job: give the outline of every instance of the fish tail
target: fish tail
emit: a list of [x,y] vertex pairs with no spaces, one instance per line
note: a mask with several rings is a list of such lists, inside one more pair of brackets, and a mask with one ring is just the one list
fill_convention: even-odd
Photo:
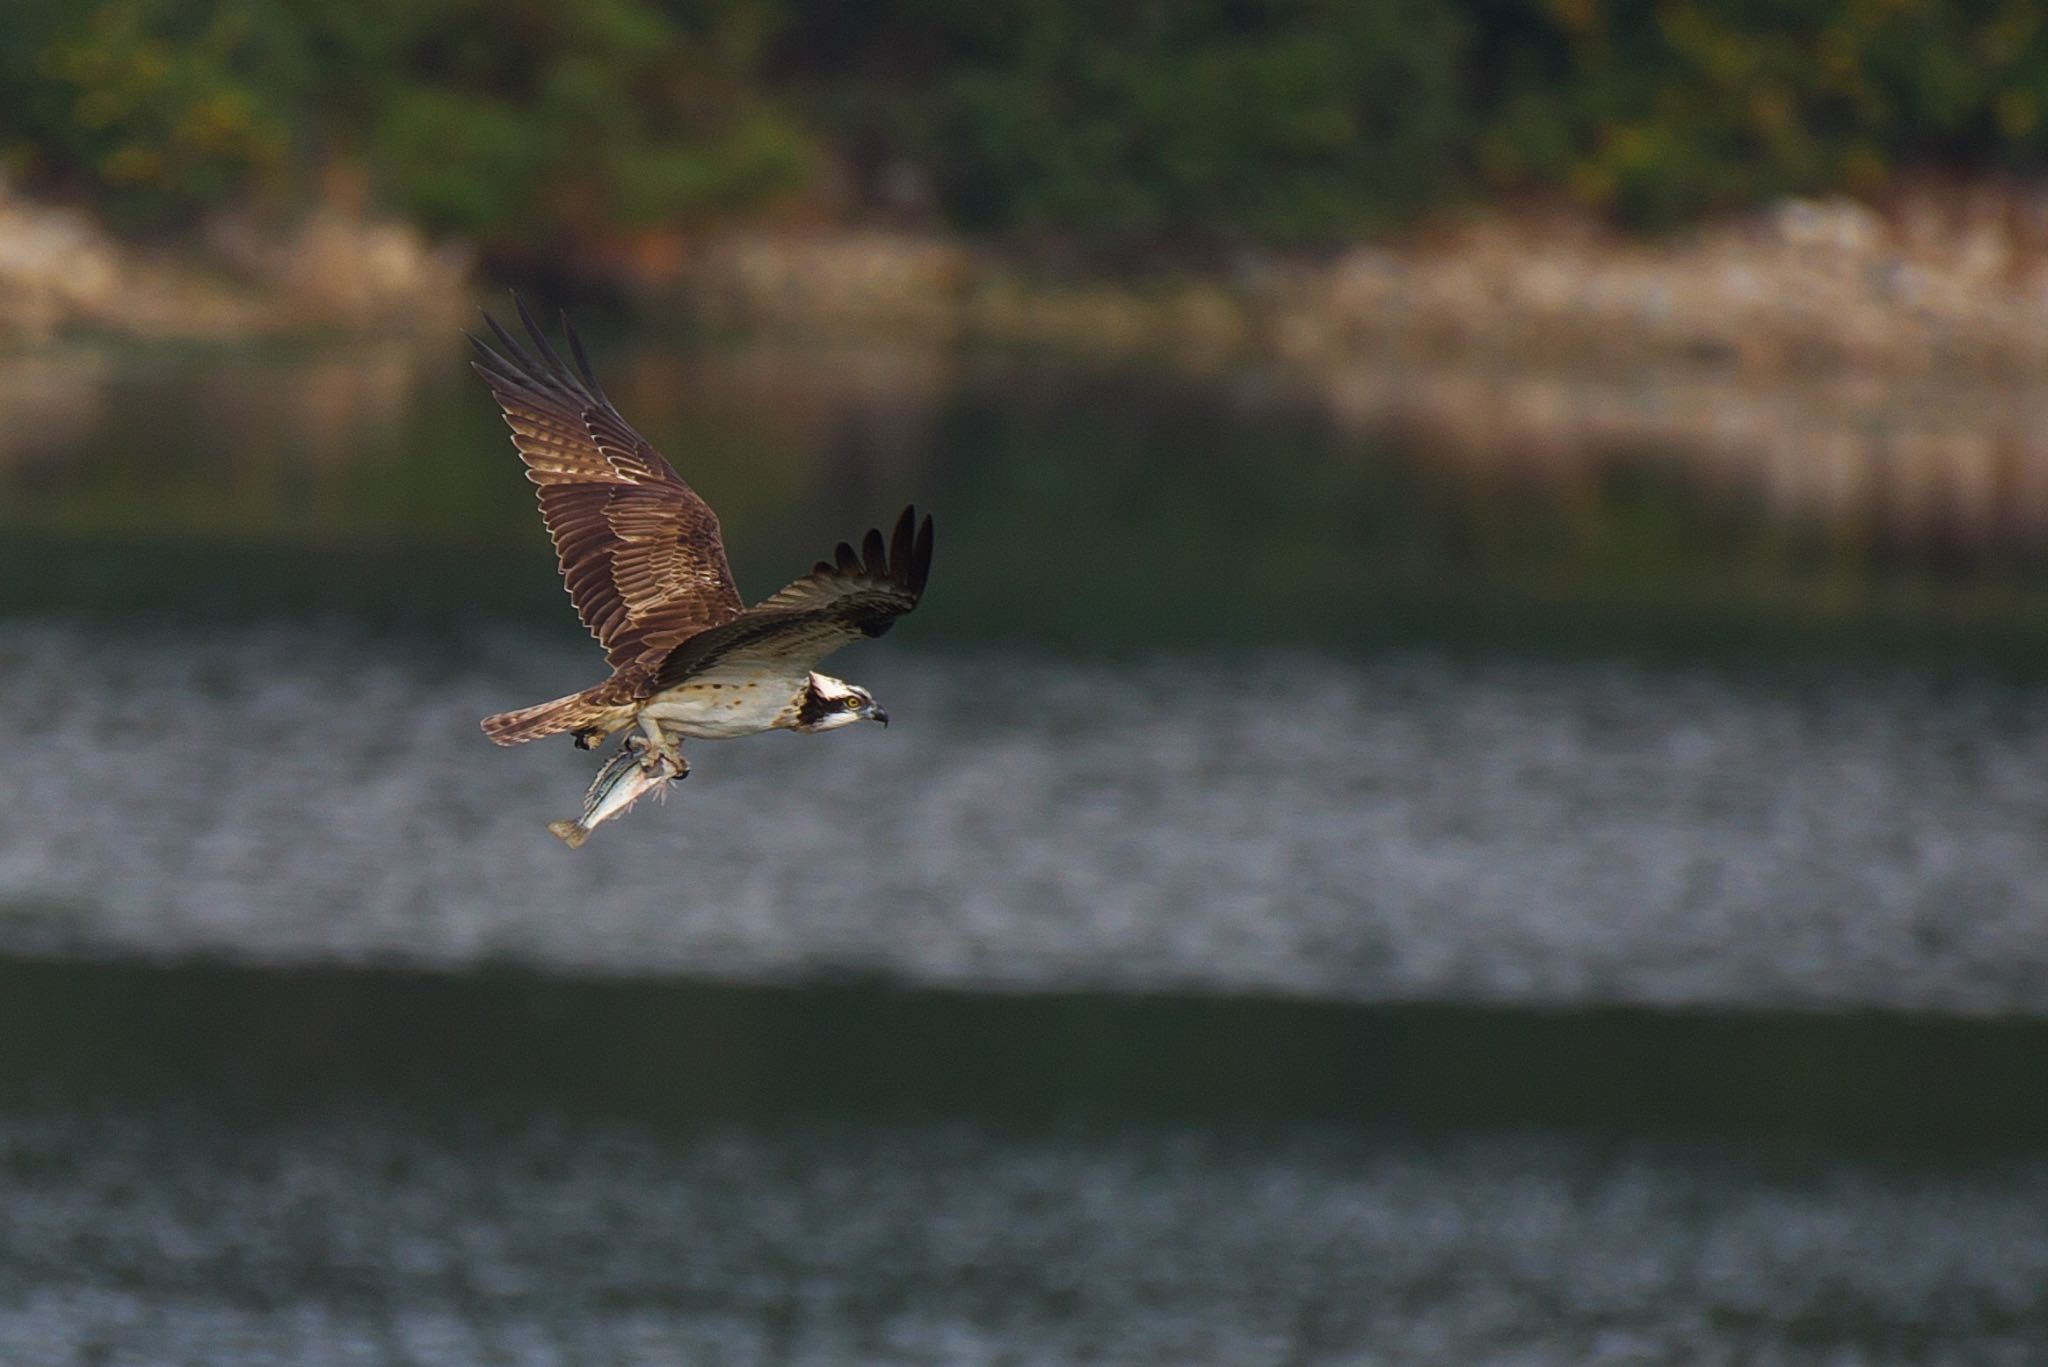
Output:
[[591,696],[596,690],[587,691],[534,706],[494,715],[483,719],[481,727],[492,742],[501,746],[511,746],[566,731],[578,731],[599,725],[615,710],[614,706],[594,700]]
[[549,823],[548,829],[572,849],[579,848],[587,839],[590,833],[590,829],[573,820],[561,819]]

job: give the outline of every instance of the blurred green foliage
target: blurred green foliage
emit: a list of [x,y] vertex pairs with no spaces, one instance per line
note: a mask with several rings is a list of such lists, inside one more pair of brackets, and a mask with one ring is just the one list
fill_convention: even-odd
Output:
[[465,232],[504,246],[532,246],[677,218],[756,208],[774,195],[809,184],[817,174],[817,141],[766,96],[756,78],[773,35],[772,5],[698,4],[683,18],[640,0],[247,0],[10,0],[19,24],[0,57],[0,155],[20,175],[92,198],[129,223],[171,222],[240,195],[305,196],[326,166],[367,163],[382,199],[433,230]]
[[901,209],[909,199],[964,229],[1101,244],[1180,242],[1316,243],[1374,231],[1452,199],[1526,190],[1562,192],[1629,222],[1652,225],[1792,191],[1878,192],[1901,170],[2038,168],[2048,147],[2048,17],[2034,0],[984,0],[575,0],[9,0],[10,34],[0,46],[0,165],[138,225],[176,221],[232,199],[304,200],[328,166],[367,166],[380,199],[425,225],[516,250],[762,210],[791,197]]
[[1666,224],[1706,209],[1782,194],[1838,190],[1877,194],[1901,171],[2039,169],[2048,145],[2041,100],[2048,95],[2048,13],[2032,0],[1491,0],[1503,17],[1489,46],[1490,87],[1474,105],[1481,118],[1474,165],[1483,185],[1565,186],[1584,201],[1634,223]]
[[277,178],[289,164],[293,120],[273,81],[254,78],[271,63],[277,31],[264,25],[262,9],[144,0],[76,7],[61,0],[12,0],[14,31],[0,49],[0,152],[15,172],[81,182],[115,213],[141,222],[223,198],[247,186]]
[[792,31],[788,47],[814,76],[811,107],[845,147],[880,148],[927,169],[951,218],[970,229],[1083,234],[1098,239],[1210,236],[1288,242],[1332,239],[1407,217],[1455,187],[1474,124],[1465,79],[1470,24],[1462,6],[1442,0],[1106,0],[1092,2],[879,0],[856,8],[823,5]]

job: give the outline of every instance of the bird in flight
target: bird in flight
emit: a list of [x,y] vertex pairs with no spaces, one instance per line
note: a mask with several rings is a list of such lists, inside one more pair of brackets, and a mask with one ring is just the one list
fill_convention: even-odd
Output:
[[[859,550],[842,541],[833,557],[750,608],[743,602],[731,572],[716,515],[648,441],[633,430],[603,392],[567,316],[562,321],[576,369],[564,363],[522,301],[514,300],[532,344],[531,352],[486,312],[497,347],[472,336],[479,358],[472,364],[492,390],[513,433],[578,616],[606,652],[611,677],[575,694],[484,718],[482,728],[497,745],[509,746],[564,732],[589,750],[623,729],[647,776],[632,791],[687,774],[681,740],[739,737],[777,729],[817,734],[865,720],[887,725],[888,715],[866,689],[816,671],[819,661],[850,642],[881,635],[921,601],[934,548],[931,520],[905,507],[888,539],[869,529]],[[616,759],[599,778],[602,785],[620,768]]]

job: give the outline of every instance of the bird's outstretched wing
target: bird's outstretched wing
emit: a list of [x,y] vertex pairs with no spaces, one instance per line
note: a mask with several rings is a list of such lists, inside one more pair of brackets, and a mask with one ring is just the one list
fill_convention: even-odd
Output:
[[669,688],[716,665],[757,661],[773,666],[808,671],[831,652],[860,639],[881,636],[900,617],[919,605],[929,574],[934,543],[931,517],[919,520],[914,507],[904,509],[886,546],[881,531],[870,529],[858,554],[849,543],[839,544],[834,562],[819,561],[814,570],[723,625],[711,628],[686,641],[662,662],[653,684]]
[[534,349],[531,354],[487,313],[499,350],[472,336],[480,359],[474,363],[503,410],[537,496],[574,607],[617,671],[635,665],[650,669],[683,641],[739,616],[743,606],[729,566],[717,517],[657,451],[627,424],[596,381],[575,331],[562,319],[577,369],[565,365],[523,303],[514,299]]

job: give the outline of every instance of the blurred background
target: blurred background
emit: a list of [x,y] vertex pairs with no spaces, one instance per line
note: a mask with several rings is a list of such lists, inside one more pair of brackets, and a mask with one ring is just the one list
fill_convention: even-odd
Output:
[[[0,1168],[0,1360],[10,1364],[2039,1363],[2048,1348],[2048,226],[2048,22],[2034,3],[1522,0],[1229,0],[840,5],[801,0],[13,0],[0,56]],[[931,596],[894,634],[832,663],[887,703],[893,730],[697,747],[692,781],[568,852],[547,834],[597,768],[565,742],[497,752],[476,719],[597,680],[512,448],[460,337],[513,289],[574,312],[617,403],[718,509],[750,598],[914,500],[939,520]]]

